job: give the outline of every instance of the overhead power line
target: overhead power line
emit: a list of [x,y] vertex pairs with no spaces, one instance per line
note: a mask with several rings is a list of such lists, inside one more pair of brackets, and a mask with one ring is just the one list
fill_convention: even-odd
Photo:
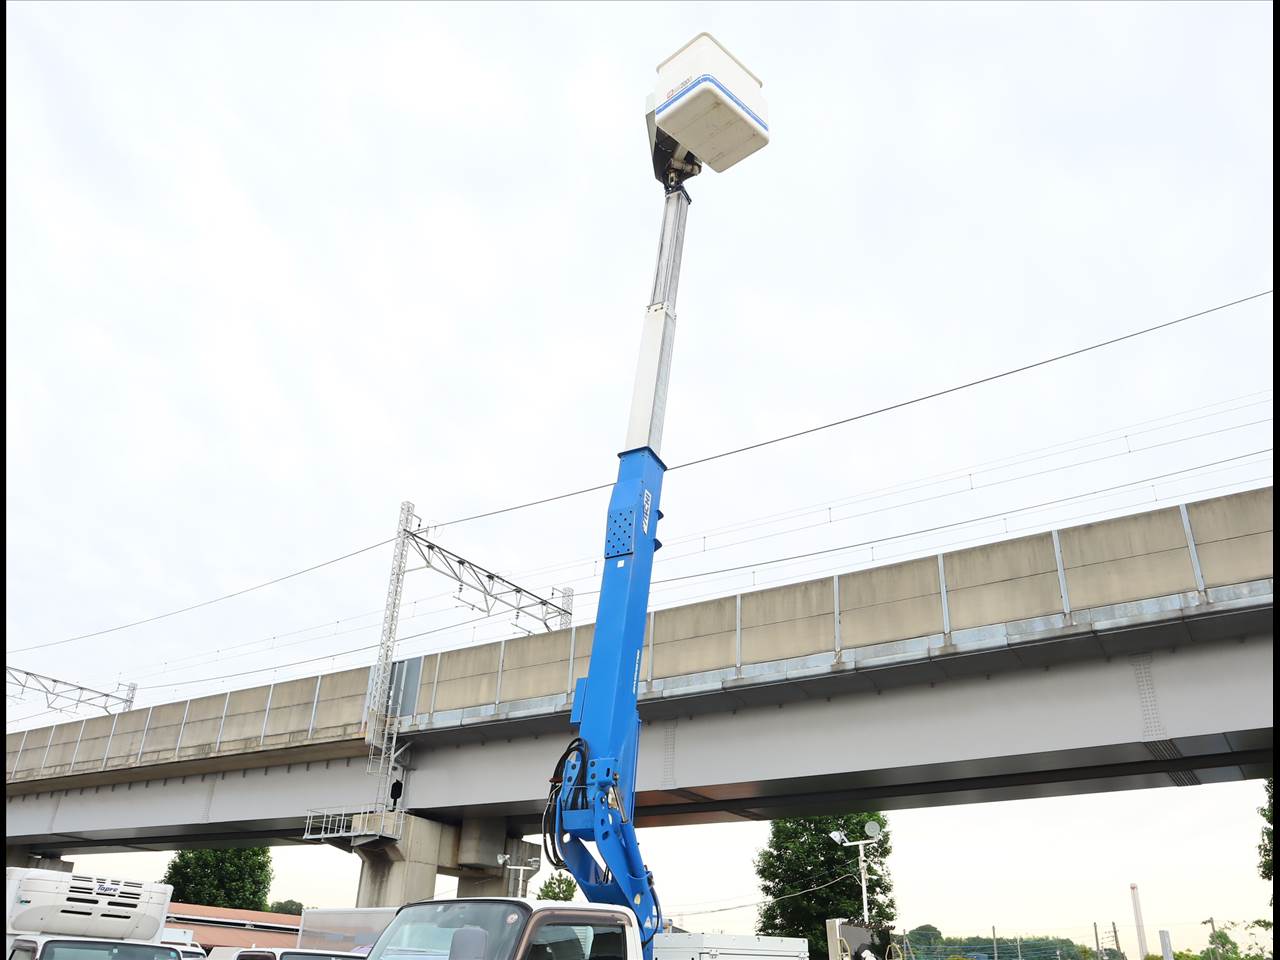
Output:
[[[999,380],[1193,320],[1272,294],[1272,289],[1263,291],[1165,322],[976,379],[968,381],[892,404],[743,446],[726,450],[669,467],[667,472],[688,468],[794,439],[921,403]],[[435,529],[473,521],[574,497],[608,488],[612,483],[603,483],[560,494],[432,524]]]
[[[1236,424],[1198,434],[1180,437],[1143,447],[1127,447],[1123,450],[1092,459],[1057,465],[1049,470],[1017,475],[982,484],[973,484],[972,479],[979,471],[969,472],[970,486],[961,490],[952,490],[858,513],[844,514],[833,518],[827,510],[827,519],[820,522],[809,523],[711,546],[705,546],[706,537],[688,536],[673,541],[674,546],[704,540],[703,549],[687,551],[664,556],[656,565],[662,566],[689,557],[743,545],[747,543],[784,536],[811,529],[824,527],[880,513],[899,510],[929,502],[970,493],[977,490],[1035,477],[1047,472],[1059,472],[1066,469],[1100,462],[1118,457],[1127,457],[1150,450],[1183,442],[1217,435],[1234,430],[1272,422],[1270,417],[1259,420]],[[248,650],[238,653],[231,652],[289,636],[308,632],[315,629],[332,628],[347,620],[379,615],[383,612],[379,609],[337,620],[333,620],[255,641],[230,646],[216,651],[210,651],[163,664],[161,669],[134,679],[141,680],[196,668],[201,664],[257,655],[260,651]],[[324,637],[305,637],[272,647],[273,650],[347,634],[376,629],[378,624],[372,623],[364,626],[331,633]],[[1164,426],[1131,431],[1123,437],[1117,436],[1103,442],[1113,442],[1168,428]],[[429,600],[452,596],[450,590],[418,599]],[[743,529],[764,524],[757,521],[737,523],[736,528]],[[428,609],[426,615],[449,612],[450,607]],[[569,582],[574,583],[595,579],[594,572],[589,575],[575,578]],[[592,558],[585,558],[559,567],[572,566],[582,562],[591,562]],[[1028,458],[1032,460],[1044,459],[1046,455],[1039,455]],[[1078,447],[1073,450],[1064,450],[1059,453],[1070,453],[1082,448]],[[592,595],[596,591],[585,591],[582,596]],[[915,489],[933,484],[916,484]],[[410,619],[423,614],[415,614],[401,619]],[[863,499],[881,499],[875,495]],[[1225,412],[1233,412],[1243,408],[1234,408]],[[1018,464],[1005,462],[1005,467]],[[1084,446],[1097,446],[1097,442]],[[846,498],[843,502],[848,503],[851,498]]]
[[[999,380],[1193,320],[1272,294],[1269,289],[1168,321],[1009,369],[895,403],[743,446],[726,450],[672,466],[668,472],[700,465],[884,414]],[[11,649],[7,653],[23,653],[101,636],[165,619],[221,602],[292,579],[392,543],[393,537],[349,553],[255,585],[167,612],[77,636]],[[436,529],[512,512],[606,489],[612,483],[603,483],[556,495],[433,524]]]
[[8,650],[7,653],[21,653],[39,649],[43,649],[77,641],[87,639],[154,622],[214,604],[280,583],[351,558],[386,545],[394,541],[393,537],[337,557],[279,577],[217,597],[164,613],[97,631],[67,638]]
[[[894,493],[905,493],[980,474],[997,468],[1002,469],[1152,433],[1270,403],[1270,397],[1259,400],[1253,398],[1272,392],[1267,389],[1112,428],[1066,441],[877,488],[715,527],[692,531],[664,543],[666,550],[662,563],[688,554],[672,553],[673,549],[689,543],[704,542],[710,537],[828,511],[834,507],[883,498]],[[277,646],[275,641],[322,629],[333,629],[341,624],[368,617],[381,617],[385,610],[379,607],[259,638],[164,661],[161,670],[136,678],[141,680],[183,669],[182,665],[209,662],[225,658],[228,653],[250,647],[271,645],[271,650],[341,635],[333,632],[323,637],[310,637]],[[511,576],[523,578],[595,563],[599,556],[592,554],[517,571]],[[405,604],[453,597],[451,590],[421,596]],[[1243,405],[1202,413],[1241,400],[1252,401]],[[346,630],[342,634],[378,628],[379,622],[364,627]],[[573,583],[596,578],[594,569],[590,576],[574,578]],[[455,606],[435,608],[427,612],[444,613]],[[1216,433],[1254,424],[1239,424],[1224,428]],[[922,501],[909,501],[895,506],[902,508]],[[777,536],[807,528],[801,527],[782,531]],[[1128,449],[1125,454],[1137,453],[1149,448]],[[1197,439],[1202,434],[1180,439]],[[234,656],[254,655],[252,651]],[[1065,464],[1064,468],[1080,464]]]
[[[791,555],[762,559],[753,562],[653,580],[655,586],[779,564],[855,549],[878,543],[890,542],[1000,518],[1069,502],[1094,495],[1142,485],[1271,452],[1273,448],[1269,447],[1191,467],[1171,471],[1069,496],[1046,500],[1005,511],[927,527],[889,536]],[[295,667],[376,649],[379,645],[376,643],[272,666],[250,669],[222,675],[139,687],[140,690],[169,689],[203,683],[211,683]],[[485,616],[398,637],[397,643],[444,632],[491,619]]]
[[[1063,503],[1085,496],[1117,490],[1235,461],[1248,457],[1271,452],[1273,448],[1269,447],[1188,468],[1094,490],[1087,493],[1058,498],[965,520],[941,524],[919,529],[902,534],[801,553],[722,568],[710,573],[723,573],[754,568],[848,550],[876,543],[912,537],[975,523],[996,519],[1031,510]],[[704,572],[653,580],[654,585],[698,578],[709,574]]]

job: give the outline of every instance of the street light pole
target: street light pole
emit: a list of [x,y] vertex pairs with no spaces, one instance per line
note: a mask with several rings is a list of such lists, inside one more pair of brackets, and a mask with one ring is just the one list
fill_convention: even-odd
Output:
[[526,865],[520,866],[514,866],[509,863],[510,856],[506,854],[499,854],[497,859],[499,864],[516,875],[515,890],[511,891],[511,881],[508,877],[508,891],[510,895],[520,896],[523,883],[523,876],[525,872],[536,871],[540,866],[540,861],[536,858],[531,858],[526,861]]
[[857,846],[858,850],[862,903],[862,917],[864,926],[870,927],[867,886],[868,887],[865,857],[865,847],[878,841],[880,833],[880,825],[874,821],[869,821],[864,828],[870,839],[858,841],[849,841],[843,831],[833,831],[828,835],[843,847]]
[[864,925],[869,926],[868,894],[867,893],[867,877],[864,853],[866,842],[859,842],[858,848],[863,919]]

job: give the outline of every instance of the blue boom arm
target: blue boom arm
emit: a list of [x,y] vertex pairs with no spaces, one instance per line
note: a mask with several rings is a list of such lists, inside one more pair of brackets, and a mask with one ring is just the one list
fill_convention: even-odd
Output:
[[664,467],[659,452],[675,324],[674,307],[689,198],[676,176],[668,182],[657,268],[643,335],[626,445],[609,505],[602,582],[588,673],[575,687],[571,719],[577,733],[555,765],[543,821],[545,858],[554,866],[569,870],[590,901],[625,906],[634,912],[640,925],[645,960],[652,960],[652,938],[661,930],[662,916],[651,875],[640,854],[634,825],[635,781],[640,724],[637,699],[653,561],[660,544],[656,537]]
[[[604,572],[588,676],[577,682],[571,719],[579,733],[557,765],[548,806],[548,858],[568,868],[589,900],[626,906],[638,915],[647,959],[651,957],[649,942],[661,926],[660,909],[649,871],[641,858],[633,821],[639,723],[637,693],[654,551],[660,546],[655,536],[664,466],[652,450],[645,448],[622,454],[608,513]],[[593,842],[603,865],[592,853],[586,843]]]

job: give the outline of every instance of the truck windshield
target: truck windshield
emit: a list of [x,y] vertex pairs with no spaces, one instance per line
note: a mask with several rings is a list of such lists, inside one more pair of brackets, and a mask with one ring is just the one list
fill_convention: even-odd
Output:
[[181,960],[178,951],[170,947],[115,941],[69,940],[69,941],[47,941],[40,953],[40,960]]
[[412,905],[401,909],[370,951],[369,960],[509,960],[529,915],[529,908],[517,902],[489,900],[467,900]]

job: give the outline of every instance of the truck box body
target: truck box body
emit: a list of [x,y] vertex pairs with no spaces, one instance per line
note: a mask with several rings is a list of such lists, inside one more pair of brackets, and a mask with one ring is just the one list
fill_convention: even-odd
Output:
[[764,960],[771,957],[780,960],[808,960],[809,952],[807,941],[802,938],[788,938],[763,936],[699,933],[663,933],[654,938],[654,960]]
[[17,935],[50,935],[159,942],[172,892],[170,885],[85,876],[49,870],[18,868],[6,868],[6,941]]

